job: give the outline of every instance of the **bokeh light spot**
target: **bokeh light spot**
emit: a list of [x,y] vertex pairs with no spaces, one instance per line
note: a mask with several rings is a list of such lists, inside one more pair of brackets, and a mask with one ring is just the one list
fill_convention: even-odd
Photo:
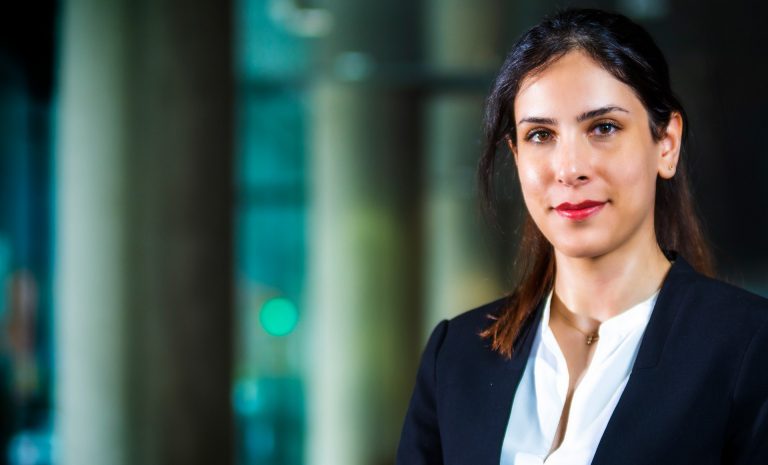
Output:
[[295,327],[298,321],[298,310],[295,304],[286,298],[279,297],[267,300],[261,307],[259,318],[262,326],[269,335],[282,336],[289,334]]

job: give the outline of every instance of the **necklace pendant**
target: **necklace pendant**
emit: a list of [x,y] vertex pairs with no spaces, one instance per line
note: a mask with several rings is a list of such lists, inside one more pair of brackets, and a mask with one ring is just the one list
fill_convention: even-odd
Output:
[[586,343],[587,345],[591,345],[591,344],[599,339],[599,335],[596,334],[586,335]]

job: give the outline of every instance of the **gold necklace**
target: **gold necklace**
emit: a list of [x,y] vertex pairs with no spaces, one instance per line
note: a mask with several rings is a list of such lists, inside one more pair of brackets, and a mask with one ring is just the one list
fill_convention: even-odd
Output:
[[563,317],[567,325],[570,326],[586,337],[586,344],[589,346],[594,342],[598,341],[599,337],[598,331],[591,333],[587,333],[581,330],[570,318],[566,313],[557,306],[555,306],[555,310]]

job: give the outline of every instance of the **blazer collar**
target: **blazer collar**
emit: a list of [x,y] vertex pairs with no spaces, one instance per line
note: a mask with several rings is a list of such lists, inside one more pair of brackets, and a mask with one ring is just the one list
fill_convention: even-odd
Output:
[[684,285],[696,276],[695,270],[681,257],[677,256],[662,285],[650,319],[643,336],[633,370],[653,368],[659,361],[678,310],[686,299],[692,287]]

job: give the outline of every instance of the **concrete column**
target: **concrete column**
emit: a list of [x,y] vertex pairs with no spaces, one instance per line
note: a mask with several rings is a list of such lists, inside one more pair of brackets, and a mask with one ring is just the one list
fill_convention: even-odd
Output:
[[413,28],[402,15],[418,17],[410,2],[363,2],[335,0],[327,3],[334,18],[334,33],[323,41],[322,60],[329,65],[327,73],[311,90],[310,174],[308,297],[306,306],[311,334],[308,355],[308,458],[311,465],[359,465],[392,463],[415,369],[412,342],[418,329],[420,302],[418,294],[419,261],[418,230],[420,204],[418,186],[420,163],[417,151],[418,104],[410,90],[389,79],[385,71],[409,60],[418,45]]
[[129,136],[126,124],[126,17],[128,2],[101,2],[95,1],[71,1],[65,5],[62,32],[60,105],[56,170],[57,200],[55,292],[57,431],[61,464],[96,463],[107,465],[128,465],[129,445],[126,441],[128,431],[127,376],[126,365],[128,336],[124,329],[128,315],[126,259],[127,214],[125,167],[129,157],[126,144]]
[[192,464],[233,463],[232,424],[230,399],[232,320],[232,87],[230,2],[138,1],[73,0],[64,6],[61,105],[59,117],[57,255],[57,423],[62,464]]
[[[476,184],[476,168],[481,149],[483,104],[487,91],[486,86],[447,93],[433,93],[427,100],[424,115],[425,138],[424,143],[427,160],[425,175],[425,253],[424,280],[426,292],[426,312],[422,335],[422,342],[437,322],[500,296],[505,285],[500,272],[505,258],[498,253],[498,246],[480,214]],[[469,80],[482,76],[492,77],[503,59],[502,26],[505,22],[503,9],[497,0],[467,2],[460,0],[429,0],[427,4],[425,27],[428,65],[437,73],[459,76]]]
[[229,1],[146,0],[138,13],[138,32],[131,57],[139,63],[140,75],[136,75],[135,126],[132,179],[138,202],[130,213],[138,229],[132,247],[136,273],[131,309],[140,315],[132,328],[139,336],[130,368],[140,385],[131,400],[137,408],[132,441],[138,445],[133,463],[152,464],[204,464],[233,462],[231,398],[233,313],[232,173],[233,147],[233,84],[231,6]]

